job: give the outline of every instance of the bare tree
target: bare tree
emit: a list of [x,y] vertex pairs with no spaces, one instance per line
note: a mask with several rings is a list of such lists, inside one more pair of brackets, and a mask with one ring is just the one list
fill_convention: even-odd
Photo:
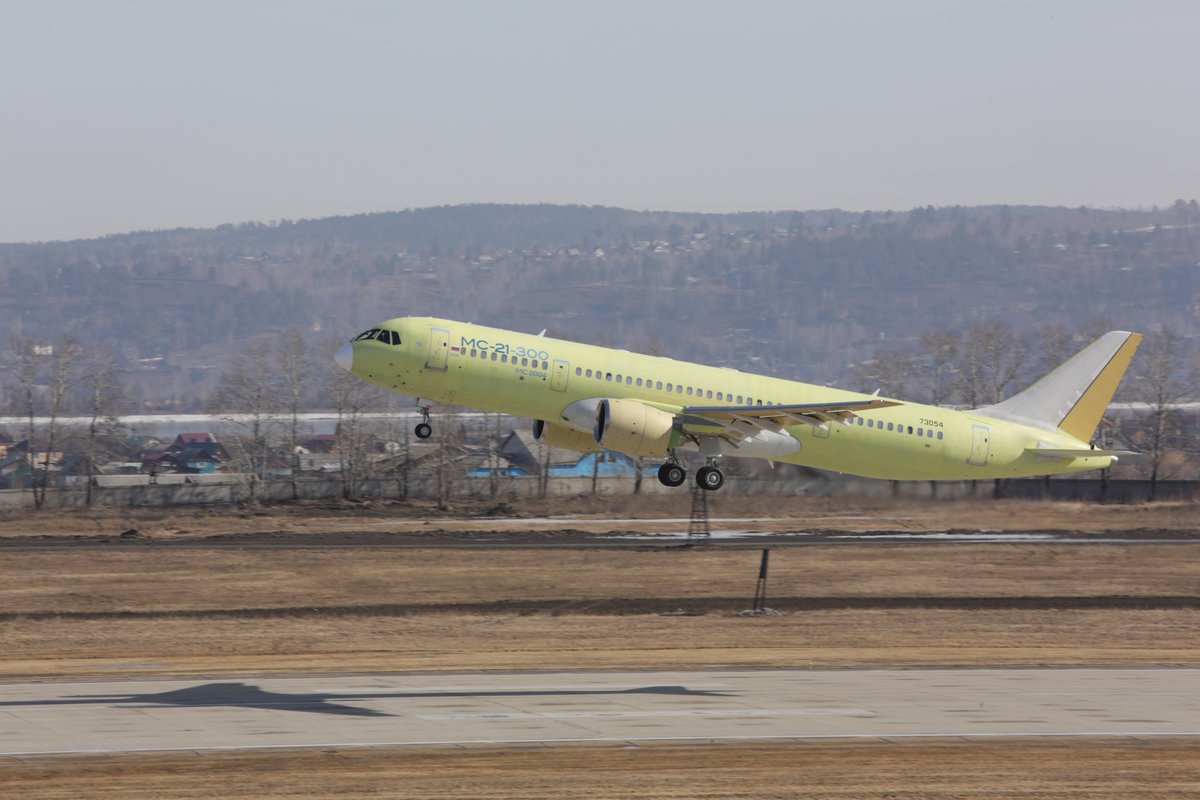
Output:
[[921,334],[918,355],[914,360],[913,369],[916,381],[924,391],[928,402],[934,405],[941,405],[949,402],[954,394],[955,365],[959,354],[960,338],[958,334],[950,331],[934,331]]
[[270,444],[270,433],[277,404],[277,388],[273,381],[269,346],[261,341],[247,345],[238,357],[232,369],[222,375],[217,389],[210,401],[211,408],[226,422],[240,430],[240,435],[231,448],[246,479],[249,502],[254,503],[258,501],[258,484],[265,470]]
[[120,430],[120,421],[116,418],[123,395],[112,350],[106,347],[87,354],[83,365],[80,386],[89,416],[83,454],[85,465],[85,503],[90,506],[93,501],[93,486],[103,442],[111,442],[116,432]]
[[277,341],[275,349],[276,363],[282,375],[282,388],[285,410],[288,416],[288,452],[290,456],[290,476],[292,499],[299,499],[298,475],[299,471],[299,414],[312,371],[312,363],[301,331],[295,328],[284,332]]
[[887,397],[904,397],[907,393],[907,386],[913,371],[913,356],[907,349],[882,353],[878,353],[871,360],[852,366],[852,372],[861,389],[869,392],[878,391]]
[[960,353],[958,373],[955,383],[956,390],[968,407],[974,408],[1004,400],[1007,389],[1017,378],[1026,362],[1028,351],[1024,338],[1004,322],[974,323],[963,338]]
[[1074,354],[1073,337],[1069,328],[1061,323],[1044,323],[1038,327],[1036,335],[1039,353],[1038,364],[1040,375],[1045,375],[1066,361],[1070,356]]
[[[11,347],[12,371],[17,383],[17,403],[27,421],[25,427],[27,454],[31,472],[31,485],[35,509],[44,507],[54,453],[59,445],[59,423],[64,401],[78,379],[78,368],[82,353],[80,345],[73,339],[68,337],[50,345],[37,345],[30,339],[15,339]],[[39,440],[37,421],[40,416],[44,419]],[[38,444],[43,448],[41,464],[37,463]]]
[[1135,359],[1134,378],[1124,396],[1134,396],[1147,405],[1148,424],[1141,442],[1147,454],[1142,467],[1150,482],[1150,498],[1155,499],[1159,480],[1170,476],[1177,467],[1170,464],[1170,455],[1182,447],[1181,417],[1178,406],[1194,386],[1192,376],[1185,376],[1186,368],[1180,359],[1180,339],[1168,328],[1161,333],[1147,337]]
[[381,389],[339,368],[333,368],[330,374],[330,387],[336,415],[336,439],[343,498],[353,498],[359,496],[362,480],[368,475],[370,448],[373,438],[363,415],[370,407],[382,405]]

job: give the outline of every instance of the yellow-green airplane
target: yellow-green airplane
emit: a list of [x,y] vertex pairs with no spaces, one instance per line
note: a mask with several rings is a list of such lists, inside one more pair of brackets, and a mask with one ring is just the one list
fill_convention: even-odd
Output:
[[[1108,332],[1024,391],[998,404],[971,410],[955,410],[545,337],[436,318],[395,317],[361,334],[338,349],[334,360],[344,369],[383,388],[428,399],[532,418],[538,442],[589,453],[605,449],[664,460],[657,477],[665,486],[681,486],[688,476],[676,453],[695,450],[707,460],[694,477],[702,489],[718,490],[725,480],[717,460],[724,456],[757,458],[883,479],[968,480],[1067,473],[1108,467],[1123,451],[1097,449],[1089,443],[1142,337],[1125,331]],[[423,416],[415,434],[423,439],[431,435],[429,405],[418,400]]]

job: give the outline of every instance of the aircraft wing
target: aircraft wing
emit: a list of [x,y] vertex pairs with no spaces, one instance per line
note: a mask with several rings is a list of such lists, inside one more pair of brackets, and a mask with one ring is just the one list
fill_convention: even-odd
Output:
[[822,426],[833,420],[845,420],[856,416],[858,412],[900,405],[898,401],[874,398],[866,400],[853,400],[836,402],[780,405],[714,406],[690,406],[683,409],[681,416],[684,425],[730,427],[738,423],[766,430],[777,431],[784,427],[799,424]]

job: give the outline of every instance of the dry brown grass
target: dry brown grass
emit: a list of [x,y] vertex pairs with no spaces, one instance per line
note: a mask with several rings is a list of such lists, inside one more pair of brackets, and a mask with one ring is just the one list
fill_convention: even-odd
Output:
[[[609,598],[751,597],[760,559],[757,549],[481,549],[459,550],[392,548],[194,548],[112,547],[5,551],[0,561],[3,613],[132,611],[198,609],[218,610],[357,606],[387,604],[441,604],[514,600],[583,600]],[[776,597],[1017,596],[1192,595],[1200,586],[1195,544],[1116,545],[1102,544],[929,544],[784,548],[773,551],[769,589]]]
[[678,800],[683,797],[722,800],[813,798],[832,800],[922,799],[1128,800],[1135,798],[1190,800],[1200,795],[1200,745],[1189,741],[1143,742],[1090,741],[1071,743],[1049,741],[1034,743],[1015,742],[797,743],[739,745],[501,749],[298,751],[128,756],[112,758],[35,759],[22,765],[0,765],[0,796],[35,800],[190,798],[201,800],[235,797],[245,800],[299,800],[303,798],[438,798],[462,800],[558,800],[580,796],[602,800]]
[[[771,596],[885,598],[905,596],[1050,598],[1031,607],[976,610],[903,606],[812,611],[758,619],[735,617],[732,612],[748,606],[758,566],[756,550],[538,550],[138,548],[128,549],[79,548],[9,551],[0,563],[6,618],[0,624],[5,643],[0,672],[9,676],[110,674],[114,664],[161,664],[138,672],[180,674],[241,671],[489,669],[746,666],[829,666],[927,664],[1105,664],[1200,663],[1200,643],[1193,636],[1200,610],[1189,608],[1063,609],[1052,599],[1096,595],[1189,596],[1198,586],[1194,545],[1006,545],[825,546],[779,550],[772,561]],[[633,600],[626,616],[588,614],[588,603],[614,598],[664,598],[658,605],[704,597],[735,598],[699,617],[641,613]],[[544,599],[545,610],[523,614],[505,610],[506,600]],[[432,604],[493,603],[492,609],[458,612]]]

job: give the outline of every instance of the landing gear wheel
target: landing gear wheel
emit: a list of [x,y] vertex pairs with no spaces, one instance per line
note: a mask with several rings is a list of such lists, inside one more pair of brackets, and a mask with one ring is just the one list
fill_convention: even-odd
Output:
[[670,487],[677,487],[681,485],[686,481],[687,473],[685,469],[678,464],[669,462],[661,465],[658,471],[658,480],[664,485]]
[[721,488],[724,482],[724,476],[720,469],[714,466],[705,466],[698,470],[696,474],[696,481],[698,486],[707,491],[715,491]]
[[430,437],[432,433],[432,428],[430,424],[423,422],[416,426],[415,431],[416,436],[420,439],[426,439]]

